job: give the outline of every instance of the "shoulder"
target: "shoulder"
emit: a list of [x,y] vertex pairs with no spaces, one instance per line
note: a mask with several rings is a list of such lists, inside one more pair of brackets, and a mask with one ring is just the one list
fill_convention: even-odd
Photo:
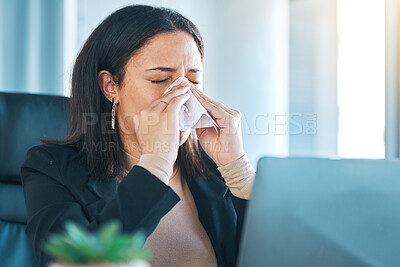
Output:
[[80,151],[75,148],[68,146],[53,144],[42,144],[31,147],[27,152],[23,166],[27,163],[34,163],[43,162],[43,160],[48,160],[50,165],[52,165],[55,163],[60,164],[65,161],[67,161],[78,156],[79,152]]
[[28,155],[32,153],[41,153],[48,154],[52,156],[57,157],[68,155],[75,154],[80,151],[78,149],[70,146],[54,144],[41,144],[32,147],[27,151],[27,155]]
[[53,144],[42,144],[31,147],[27,152],[24,161],[21,167],[21,178],[24,179],[24,174],[32,172],[40,172],[46,174],[46,175],[61,181],[64,173],[72,170],[76,170],[82,168],[82,164],[79,149],[68,146]]

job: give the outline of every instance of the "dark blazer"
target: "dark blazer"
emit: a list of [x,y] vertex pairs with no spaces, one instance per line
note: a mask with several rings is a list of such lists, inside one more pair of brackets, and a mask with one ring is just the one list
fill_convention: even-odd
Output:
[[[27,212],[27,220],[26,233],[31,243],[37,260],[40,266],[46,266],[51,259],[41,248],[51,233],[62,231],[66,220],[72,220],[90,230],[94,230],[110,220],[117,219],[121,222],[124,232],[132,232],[139,229],[143,229],[148,237],[158,224],[161,218],[180,201],[179,196],[168,186],[144,168],[135,165],[118,187],[115,180],[105,181],[97,180],[89,176],[78,151],[70,147],[46,144],[33,147],[28,150],[25,160],[21,168],[21,173]],[[203,156],[213,174],[206,177],[192,177],[188,182],[188,186],[193,196],[198,212],[199,218],[212,243],[219,266],[234,266],[236,262],[240,237],[247,200],[241,199],[233,196],[220,174],[214,162],[202,151]]]

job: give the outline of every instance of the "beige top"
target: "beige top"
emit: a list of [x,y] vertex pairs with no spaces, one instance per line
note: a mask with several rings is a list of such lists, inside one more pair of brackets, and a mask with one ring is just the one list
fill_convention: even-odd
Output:
[[[155,154],[143,154],[139,159],[132,156],[125,152],[126,160],[126,172],[127,174],[134,165],[138,165],[146,169],[172,188],[181,199],[160,221],[156,228],[149,236],[146,241],[145,245],[151,249],[153,253],[153,258],[149,261],[153,267],[164,266],[185,267],[189,266],[194,267],[199,266],[217,266],[217,260],[211,242],[198,217],[197,209],[191,193],[185,179],[182,179],[178,169],[173,170],[172,165],[165,159]],[[251,189],[254,179],[255,173],[245,154],[243,157],[225,166],[218,168],[231,190],[232,194],[244,198],[249,199],[251,194]]]

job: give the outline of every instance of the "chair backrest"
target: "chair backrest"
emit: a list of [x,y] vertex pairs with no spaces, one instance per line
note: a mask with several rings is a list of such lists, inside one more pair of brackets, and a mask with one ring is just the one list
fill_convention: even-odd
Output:
[[45,137],[55,139],[61,139],[66,136],[67,132],[69,111],[68,98],[59,96],[26,94],[18,93],[0,93],[0,258],[3,266],[23,266],[28,267],[37,265],[35,261],[31,247],[26,237],[25,231],[26,219],[26,210],[20,175],[20,167],[24,160],[27,150],[31,147],[40,144],[39,137]]

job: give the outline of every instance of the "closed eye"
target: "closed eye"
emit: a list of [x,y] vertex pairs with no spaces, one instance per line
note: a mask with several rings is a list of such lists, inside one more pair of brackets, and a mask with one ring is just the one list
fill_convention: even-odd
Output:
[[150,81],[153,83],[157,83],[155,84],[166,82],[168,79],[169,78],[162,80],[154,80]]
[[[152,83],[157,83],[155,84],[163,83],[169,80],[169,78],[162,80],[151,80]],[[190,81],[189,79],[190,82],[196,85],[200,84],[199,83],[199,82]]]

